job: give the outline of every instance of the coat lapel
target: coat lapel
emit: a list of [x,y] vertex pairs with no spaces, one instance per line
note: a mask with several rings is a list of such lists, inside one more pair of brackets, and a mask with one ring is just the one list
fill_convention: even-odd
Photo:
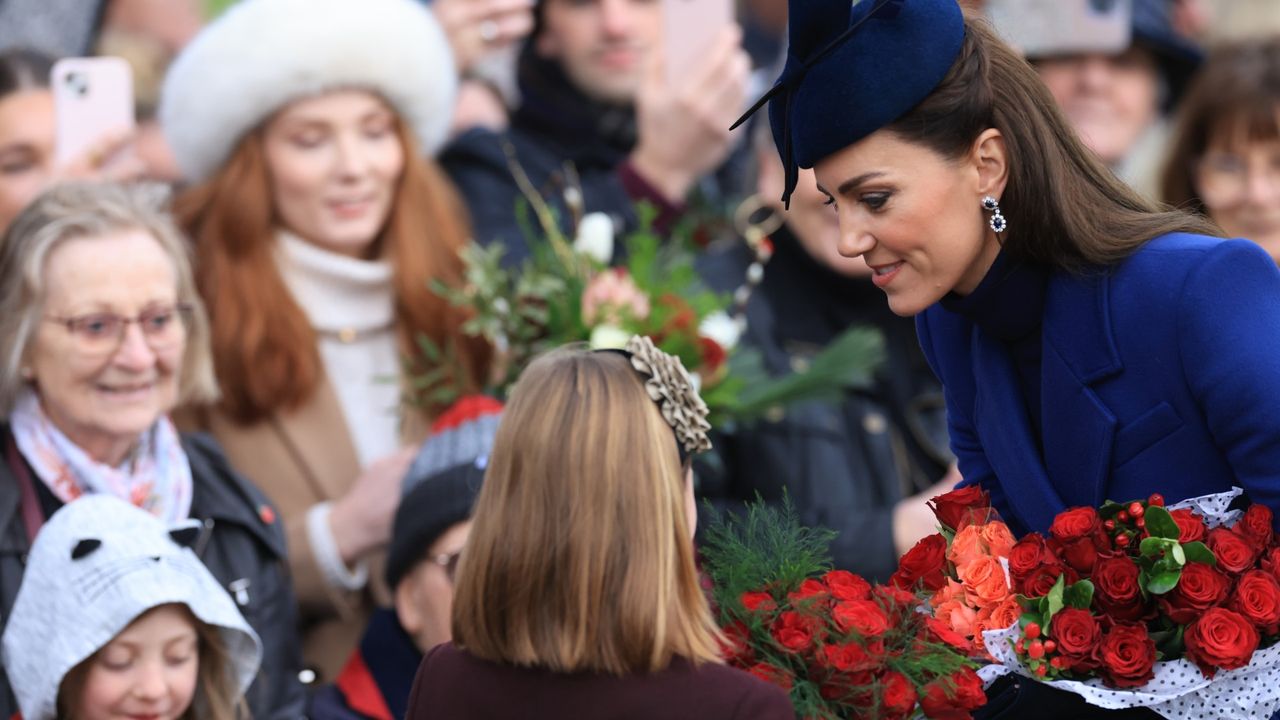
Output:
[[1118,420],[1094,389],[1097,384],[1120,373],[1123,369],[1114,340],[1108,301],[1109,279],[1103,272],[1081,276],[1055,275],[1049,288],[1044,315],[1042,373],[1042,424],[1044,435],[1044,458],[1050,480],[1069,505],[1097,506],[1104,502]]
[[988,336],[975,326],[972,345],[973,367],[981,373],[977,379],[974,422],[985,453],[1003,489],[1008,502],[1026,527],[1032,530],[1047,530],[1055,514],[1065,507],[1048,478],[1033,435],[1023,395],[1017,384],[1017,374],[1007,351],[999,341]]
[[335,391],[326,377],[316,389],[311,399],[296,411],[277,413],[271,421],[273,427],[289,450],[301,473],[313,486],[317,497],[331,499],[343,496],[359,473],[360,467],[351,436]]

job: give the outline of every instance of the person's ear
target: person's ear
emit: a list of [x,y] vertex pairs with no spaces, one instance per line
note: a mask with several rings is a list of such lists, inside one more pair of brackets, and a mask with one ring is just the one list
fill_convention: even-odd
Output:
[[994,128],[989,128],[981,133],[974,142],[971,154],[971,160],[977,173],[977,193],[978,197],[990,195],[998,199],[1002,196],[1008,180],[1007,146],[1001,132]]
[[393,594],[393,600],[397,616],[402,627],[410,637],[416,637],[423,627],[424,620],[418,595],[418,572],[421,567],[415,567],[404,576],[394,589]]

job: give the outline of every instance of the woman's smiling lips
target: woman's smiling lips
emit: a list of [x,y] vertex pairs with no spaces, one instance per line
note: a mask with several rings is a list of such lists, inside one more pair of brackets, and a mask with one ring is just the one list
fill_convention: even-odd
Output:
[[873,273],[872,279],[874,284],[878,287],[883,289],[892,282],[904,264],[902,260],[897,262],[881,265],[867,265],[872,269]]

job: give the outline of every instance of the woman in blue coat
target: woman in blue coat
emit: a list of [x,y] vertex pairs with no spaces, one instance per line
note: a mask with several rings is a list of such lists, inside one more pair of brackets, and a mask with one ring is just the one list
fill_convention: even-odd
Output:
[[[1207,220],[1151,206],[1122,184],[1080,143],[1031,67],[981,23],[964,17],[952,0],[810,0],[790,5],[790,49],[785,70],[769,97],[773,131],[793,183],[796,167],[811,167],[839,217],[841,255],[864,257],[895,313],[915,316],[922,348],[944,386],[952,445],[966,483],[983,485],[1015,532],[1046,531],[1056,513],[1073,506],[1141,498],[1160,491],[1169,501],[1243,486],[1253,500],[1280,511],[1280,271],[1266,253],[1248,241],[1219,239]],[[1017,717],[1031,708],[1041,717],[1079,717],[1091,714],[1067,697],[1031,682],[1032,689],[995,691],[987,716]]]
[[1140,498],[1159,491],[1170,501],[1243,486],[1253,500],[1280,510],[1280,313],[1280,272],[1265,252],[1246,240],[1222,240],[1204,219],[1151,206],[1123,185],[1082,146],[1030,66],[980,22],[964,18],[953,0],[862,0],[815,0],[791,5],[792,48],[769,108],[776,138],[788,167],[812,167],[840,219],[840,253],[865,258],[895,313],[916,316],[921,345],[945,387],[952,444],[966,483],[983,485],[1016,532],[1046,531],[1055,514],[1069,507]]

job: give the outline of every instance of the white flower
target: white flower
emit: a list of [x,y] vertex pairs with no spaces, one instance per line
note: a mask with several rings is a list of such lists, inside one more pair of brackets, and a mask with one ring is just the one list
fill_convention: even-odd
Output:
[[722,311],[718,311],[705,317],[699,325],[699,334],[713,340],[726,351],[731,351],[738,343],[743,331],[742,323]]
[[606,324],[602,324],[593,329],[588,343],[592,349],[621,349],[625,347],[632,336],[618,327]]
[[574,244],[575,251],[584,254],[602,264],[606,265],[611,262],[614,250],[614,226],[613,221],[608,214],[601,212],[593,212],[585,215],[579,223]]

